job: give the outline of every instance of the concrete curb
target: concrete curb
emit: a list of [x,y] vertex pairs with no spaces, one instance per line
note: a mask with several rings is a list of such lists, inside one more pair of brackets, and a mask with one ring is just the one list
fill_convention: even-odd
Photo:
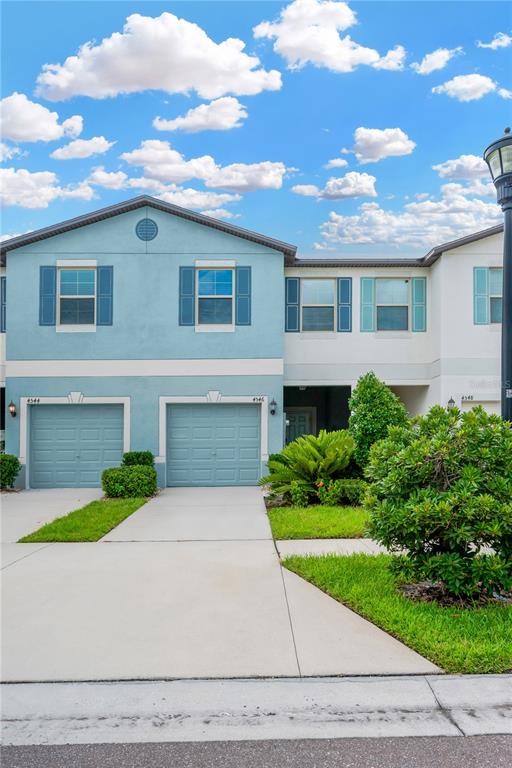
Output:
[[164,742],[411,736],[456,736],[512,733],[512,675],[463,676],[423,676],[244,680],[187,680],[144,682],[7,684],[3,686],[3,743],[9,745]]

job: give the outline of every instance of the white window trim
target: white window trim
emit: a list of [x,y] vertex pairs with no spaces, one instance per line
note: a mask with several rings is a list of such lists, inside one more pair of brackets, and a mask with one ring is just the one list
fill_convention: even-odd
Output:
[[[396,334],[396,333],[405,334],[411,332],[411,277],[405,277],[394,276],[390,277],[375,277],[375,333],[381,334],[385,333]],[[377,302],[377,284],[379,280],[401,280],[407,282],[408,296],[407,305],[403,304],[385,304]],[[390,329],[378,329],[378,307],[389,308],[402,308],[407,306],[407,328],[403,328],[394,330]]]
[[[221,262],[211,262],[215,265],[211,267],[209,262],[202,262],[199,266],[196,261],[195,280],[195,314],[196,320],[195,327],[195,331],[199,333],[204,332],[210,333],[215,332],[234,332],[235,328],[235,270],[234,266],[220,266]],[[232,288],[231,295],[220,296],[208,295],[199,296],[199,271],[202,269],[213,269],[217,271],[231,271],[232,275]],[[232,322],[228,324],[199,324],[199,299],[214,299],[223,298],[231,298],[231,306]]]
[[167,453],[167,404],[208,404],[212,403],[233,404],[249,404],[260,405],[261,409],[260,428],[260,447],[261,461],[265,463],[268,459],[268,396],[259,395],[249,396],[224,396],[218,391],[210,391],[204,396],[193,397],[181,396],[160,396],[159,401],[159,456],[154,459],[156,463],[166,463]]
[[[502,322],[493,322],[491,318],[492,317],[491,312],[491,300],[497,298],[501,299],[502,303],[502,310],[503,308],[503,287],[500,294],[491,293],[489,290],[489,298],[488,296],[489,305],[488,309],[489,315],[489,325],[494,326],[500,327],[502,324]],[[500,270],[503,276],[503,267],[489,267],[489,272],[496,270]],[[490,274],[489,276],[489,286],[490,284]]]
[[[72,264],[70,260],[61,265],[57,261],[57,291],[56,314],[56,332],[62,332],[66,333],[77,332],[96,332],[97,304],[97,271],[96,264],[76,263]],[[94,316],[95,322],[92,324],[61,324],[60,317],[61,298],[73,298],[94,299]],[[61,274],[68,269],[72,270],[76,270],[77,268],[90,269],[94,272],[94,295],[61,296]]]
[[63,397],[50,397],[34,395],[30,397],[20,397],[20,441],[19,462],[26,467],[25,476],[25,487],[29,489],[29,466],[28,433],[29,424],[28,409],[46,405],[107,404],[119,404],[123,406],[123,452],[128,452],[130,448],[131,404],[131,398],[126,396],[118,397],[91,397],[85,396],[80,392],[74,391]]
[[[301,333],[319,333],[324,334],[336,332],[336,315],[337,295],[336,297],[337,283],[336,278],[326,277],[306,277],[301,278],[300,291],[300,323]],[[328,281],[326,280],[332,281],[333,295],[333,304],[317,304],[303,303],[302,298],[302,281],[306,280],[309,281],[317,280]],[[303,308],[322,308],[324,307],[333,308],[333,325],[332,329],[327,329],[323,330],[317,329],[303,329]]]

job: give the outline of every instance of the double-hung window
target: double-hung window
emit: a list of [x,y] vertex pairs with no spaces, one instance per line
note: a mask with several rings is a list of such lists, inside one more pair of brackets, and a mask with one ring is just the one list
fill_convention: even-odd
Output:
[[200,269],[196,270],[197,278],[197,325],[229,326],[233,325],[233,269]]
[[92,268],[59,268],[58,273],[58,325],[94,325],[96,321],[96,270]]
[[401,278],[376,278],[375,298],[376,310],[376,327],[377,331],[393,331],[408,330],[409,326],[409,280]]
[[489,268],[489,316],[491,324],[498,324],[502,322],[502,303],[503,281],[503,272],[502,268]]
[[301,279],[301,319],[302,331],[333,331],[335,327],[335,280],[331,279],[323,279],[313,278],[313,279]]

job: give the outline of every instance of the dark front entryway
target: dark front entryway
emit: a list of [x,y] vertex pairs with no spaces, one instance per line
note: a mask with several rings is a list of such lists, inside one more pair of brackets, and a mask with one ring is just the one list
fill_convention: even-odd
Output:
[[317,434],[320,429],[334,430],[348,427],[349,410],[348,403],[351,392],[350,386],[309,386],[307,387],[284,387],[284,409],[286,416],[286,443],[290,442],[303,434]]

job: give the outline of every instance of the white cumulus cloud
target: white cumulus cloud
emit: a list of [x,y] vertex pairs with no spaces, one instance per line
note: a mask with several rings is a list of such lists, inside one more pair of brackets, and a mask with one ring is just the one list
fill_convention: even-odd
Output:
[[52,112],[42,105],[38,103],[30,101],[25,94],[14,92],[9,96],[4,98],[0,103],[0,132],[3,138],[23,142],[50,141],[58,139],[64,136],[77,137],[83,129],[83,118],[77,114],[60,123],[58,112]]
[[343,158],[334,158],[330,160],[323,166],[327,169],[338,168],[346,167],[348,164],[347,160]]
[[489,173],[487,165],[482,158],[472,154],[464,154],[456,158],[448,160],[436,165],[432,166],[433,170],[437,171],[440,177],[444,178],[466,180],[473,180],[488,177]]
[[169,142],[158,140],[144,140],[138,149],[121,154],[121,158],[131,165],[143,167],[145,176],[166,183],[176,183],[197,179],[203,181],[206,187],[219,187],[235,191],[251,191],[259,189],[280,189],[287,167],[281,162],[264,161],[250,164],[236,163],[225,166],[219,166],[212,156],[206,155],[188,160],[180,153],[172,148]]
[[3,142],[0,142],[0,163],[11,159],[20,153],[20,149],[16,147],[10,146]]
[[402,69],[405,56],[405,51],[402,46],[396,46],[382,57],[378,51],[358,44],[348,35],[343,36],[339,34],[357,23],[356,15],[346,3],[333,0],[294,0],[280,12],[279,18],[272,22],[263,21],[252,30],[256,39],[267,38],[274,40],[273,50],[285,59],[289,68],[298,69],[309,63],[341,73],[351,72],[360,65],[367,65],[383,69]]
[[506,48],[512,44],[512,36],[502,32],[499,32],[495,34],[493,39],[488,43],[484,43],[480,41],[477,42],[477,46],[481,48],[485,48],[489,49],[496,50],[500,48]]
[[377,162],[385,158],[408,155],[412,153],[416,145],[401,128],[374,129],[363,127],[358,127],[354,133],[354,145],[351,150],[345,149],[341,152],[354,152],[359,163],[363,164]]
[[162,131],[172,131],[181,130],[185,132],[192,133],[209,130],[228,130],[242,126],[242,122],[248,115],[246,108],[234,97],[225,96],[215,100],[207,104],[203,104],[195,108],[188,110],[186,114],[170,120],[156,117],[152,124],[156,129]]
[[132,93],[153,89],[174,93],[188,93],[194,91],[202,98],[214,99],[229,93],[240,95],[253,95],[266,90],[278,90],[281,86],[281,74],[275,70],[267,71],[261,67],[259,59],[244,52],[245,42],[236,38],[229,38],[219,43],[214,42],[200,26],[165,11],[158,17],[145,16],[137,13],[128,16],[122,32],[116,32],[96,45],[92,42],[84,43],[75,55],[68,57],[63,64],[45,64],[38,78],[37,93],[50,101],[58,101],[81,95],[97,98],[112,97],[122,93]]
[[109,142],[104,136],[98,136],[87,140],[77,139],[64,146],[57,149],[51,153],[50,157],[60,160],[79,159],[87,158],[96,155],[106,153],[116,142]]
[[0,170],[0,198],[5,206],[18,206],[26,208],[45,208],[56,199],[74,198],[86,200],[92,199],[94,195],[93,189],[85,181],[75,185],[59,186],[57,174],[48,171],[34,172],[24,169],[5,168]]
[[460,75],[438,86],[431,89],[434,94],[445,94],[462,102],[466,102],[480,99],[489,93],[496,92],[503,98],[510,98],[512,94],[506,89],[498,89],[497,83],[487,76],[475,73],[466,75]]
[[431,199],[409,203],[399,210],[385,210],[376,202],[362,204],[356,214],[348,215],[331,212],[327,221],[320,227],[322,238],[321,247],[333,248],[345,245],[372,244],[416,247],[424,251],[430,247],[497,224],[501,219],[501,213],[495,203],[468,197],[469,190],[458,184],[447,184],[442,187],[439,199],[435,200]]
[[463,52],[463,48],[459,46],[453,49],[439,48],[425,55],[421,62],[415,62],[410,65],[418,74],[427,75],[434,71],[436,71],[444,68],[453,57]]
[[205,215],[213,218],[222,219],[235,219],[240,217],[240,214],[237,214],[222,208],[213,209],[204,210],[200,212]]
[[366,173],[361,173],[353,171],[348,173],[341,177],[332,177],[328,180],[323,189],[321,189],[315,185],[296,185],[292,187],[292,192],[305,196],[310,196],[319,199],[338,199],[359,197],[363,196],[374,197],[377,195],[375,188],[376,178]]
[[113,172],[106,172],[103,166],[98,166],[100,167],[94,168],[87,180],[88,183],[93,185],[115,190],[126,188],[128,177],[123,171]]

